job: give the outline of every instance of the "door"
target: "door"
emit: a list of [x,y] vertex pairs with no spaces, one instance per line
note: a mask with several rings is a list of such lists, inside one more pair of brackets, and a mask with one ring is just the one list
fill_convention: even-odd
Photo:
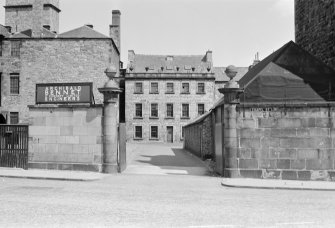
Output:
[[168,126],[167,129],[167,142],[172,143],[173,141],[173,127],[172,126]]

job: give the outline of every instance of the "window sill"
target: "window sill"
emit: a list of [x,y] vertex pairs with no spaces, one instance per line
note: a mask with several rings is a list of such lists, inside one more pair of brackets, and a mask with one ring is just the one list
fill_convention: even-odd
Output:
[[21,94],[10,94],[10,96],[19,96]]
[[159,117],[149,117],[149,119],[159,119]]
[[207,94],[204,92],[198,92],[195,94]]
[[182,92],[179,94],[190,94],[190,92]]
[[134,92],[134,94],[143,94],[143,92]]
[[143,117],[135,117],[132,119],[143,119]]
[[151,138],[148,140],[153,141],[159,141],[159,139],[157,138]]
[[181,117],[181,119],[190,119],[190,117]]
[[165,119],[176,119],[173,117],[165,117]]
[[167,92],[164,94],[176,94],[173,92]]
[[142,138],[135,138],[132,140],[136,140],[139,141],[144,139]]

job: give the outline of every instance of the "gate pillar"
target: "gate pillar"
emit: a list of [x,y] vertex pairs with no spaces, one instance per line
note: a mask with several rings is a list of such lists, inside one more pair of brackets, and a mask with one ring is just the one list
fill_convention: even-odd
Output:
[[103,122],[103,159],[102,172],[107,173],[114,173],[118,172],[118,137],[119,115],[119,95],[122,91],[119,86],[114,80],[116,77],[117,72],[115,68],[110,67],[105,70],[106,75],[111,79],[102,87],[98,89],[100,93],[102,93],[104,97]]
[[223,128],[222,147],[223,159],[224,177],[230,177],[230,169],[234,169],[238,168],[236,162],[230,162],[233,161],[231,158],[237,158],[238,146],[237,133],[236,106],[239,102],[239,94],[243,93],[243,89],[240,89],[238,83],[234,79],[237,73],[236,67],[232,66],[228,66],[225,72],[230,79],[230,81],[226,84],[224,88],[219,89],[220,93],[224,94],[224,105],[222,106],[223,118]]

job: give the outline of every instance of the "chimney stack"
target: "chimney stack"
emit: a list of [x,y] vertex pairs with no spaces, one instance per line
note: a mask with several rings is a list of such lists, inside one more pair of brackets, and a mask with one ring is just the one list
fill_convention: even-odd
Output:
[[112,13],[112,25],[110,25],[110,36],[113,40],[119,50],[120,53],[121,51],[121,35],[120,20],[121,12],[118,10],[113,10]]
[[135,63],[135,54],[134,50],[128,50],[128,66],[127,66],[130,71],[132,71],[134,67]]
[[95,27],[91,24],[86,24],[85,26],[89,27],[89,28],[93,29]]

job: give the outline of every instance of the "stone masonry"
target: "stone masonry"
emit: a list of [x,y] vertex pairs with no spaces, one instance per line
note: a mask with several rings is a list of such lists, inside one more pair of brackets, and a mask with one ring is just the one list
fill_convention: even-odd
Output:
[[[2,74],[2,86],[1,90],[2,96],[2,101],[1,106],[10,112],[20,112],[20,123],[27,123],[29,115],[27,105],[31,105],[35,104],[35,89],[36,83],[93,82],[93,90],[96,103],[102,103],[102,95],[98,92],[97,88],[102,87],[106,79],[103,71],[112,63],[119,63],[119,54],[113,47],[111,39],[60,39],[55,38],[47,39],[33,39],[20,39],[21,43],[21,57],[10,57],[10,39],[4,39],[3,54],[0,58]],[[9,91],[9,79],[11,73],[19,73],[20,81],[20,95],[11,95]]]
[[36,106],[30,106],[30,122],[29,133],[30,137],[29,144],[29,159],[28,164],[29,168],[69,170],[79,170],[94,171],[98,172],[102,171],[102,105],[93,107],[91,106],[66,106],[60,107],[51,105],[42,107]]
[[319,58],[327,64],[335,69],[335,0],[295,0],[295,35],[296,43],[314,55]]

